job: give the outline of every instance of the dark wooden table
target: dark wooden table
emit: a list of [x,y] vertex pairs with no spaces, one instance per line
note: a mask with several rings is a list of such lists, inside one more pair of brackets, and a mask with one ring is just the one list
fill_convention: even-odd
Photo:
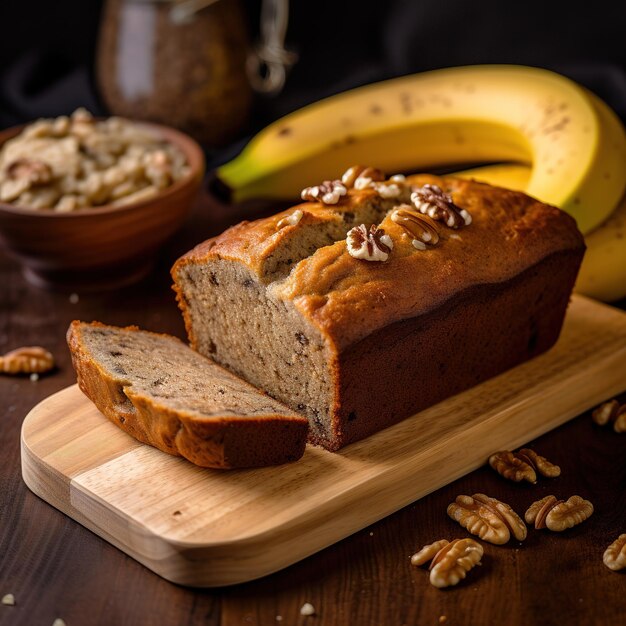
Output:
[[[0,255],[0,354],[23,345],[41,345],[52,351],[58,360],[58,371],[35,382],[27,378],[0,376],[0,596],[12,592],[16,606],[0,606],[0,625],[50,626],[58,616],[69,626],[104,625],[314,625],[433,625],[443,623],[449,626],[626,624],[626,573],[611,573],[602,563],[603,550],[626,529],[626,436],[593,425],[588,412],[532,443],[534,448],[562,467],[562,477],[533,486],[510,484],[485,466],[310,558],[264,579],[228,588],[204,590],[185,589],[165,581],[29,492],[21,479],[19,438],[22,419],[37,402],[75,382],[65,342],[65,330],[72,319],[98,320],[119,325],[133,324],[183,337],[183,327],[170,289],[169,266],[179,253],[242,215],[212,204],[204,196],[183,232],[165,249],[153,274],[136,286],[113,292],[81,296],[75,303],[67,295],[43,291],[26,284],[17,265]],[[550,493],[563,497],[578,494],[593,501],[595,513],[586,523],[562,534],[530,530],[527,541],[500,547],[485,544],[484,563],[456,588],[437,590],[429,584],[427,570],[410,567],[409,556],[424,544],[442,538],[466,537],[466,532],[448,518],[445,509],[457,494],[483,492],[506,501],[522,514],[531,502]],[[316,616],[300,616],[300,607],[308,601],[315,607]]]

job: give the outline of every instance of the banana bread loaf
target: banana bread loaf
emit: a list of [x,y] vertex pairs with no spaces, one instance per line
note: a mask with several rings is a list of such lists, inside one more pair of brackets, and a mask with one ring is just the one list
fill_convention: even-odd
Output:
[[270,218],[238,224],[192,250],[176,262],[171,272],[192,347],[309,418],[309,440],[333,451],[381,429],[547,350],[557,340],[584,249],[584,241],[571,216],[523,194],[471,181],[426,175],[385,177],[374,168],[353,167],[341,179],[303,190],[304,203]]
[[68,343],[80,388],[107,418],[137,439],[170,454],[182,456],[200,466],[218,468],[253,467],[278,464],[297,460],[304,453],[308,427],[308,421],[191,349],[176,338],[139,330],[135,327],[122,328],[74,321],[68,331]]

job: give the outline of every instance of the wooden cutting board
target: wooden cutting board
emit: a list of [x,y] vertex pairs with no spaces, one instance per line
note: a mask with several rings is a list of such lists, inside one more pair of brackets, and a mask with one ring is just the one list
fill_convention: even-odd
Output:
[[59,392],[36,406],[24,420],[22,432],[22,469],[25,482],[33,492],[168,580],[191,586],[220,586],[249,580],[277,571],[359,530],[482,465],[492,451],[519,446],[626,388],[626,313],[581,297],[573,298],[559,343],[550,352],[334,454],[309,446],[301,461],[280,467],[225,472],[203,469],[135,441],[104,418],[75,385]]

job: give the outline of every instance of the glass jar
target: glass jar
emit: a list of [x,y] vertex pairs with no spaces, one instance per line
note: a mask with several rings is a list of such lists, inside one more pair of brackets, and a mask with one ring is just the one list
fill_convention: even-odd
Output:
[[235,138],[245,124],[251,107],[252,93],[246,74],[246,62],[249,46],[246,17],[238,0],[105,0],[100,30],[96,69],[99,91],[104,103],[112,114],[166,124],[188,133],[207,147],[219,147]]

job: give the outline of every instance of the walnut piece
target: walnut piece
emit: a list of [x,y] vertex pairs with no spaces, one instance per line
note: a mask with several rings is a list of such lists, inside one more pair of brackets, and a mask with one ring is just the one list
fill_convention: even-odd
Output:
[[587,519],[593,514],[594,508],[591,502],[576,495],[570,497],[567,501],[558,503],[549,511],[545,519],[546,527],[551,530],[557,532],[563,531],[581,523]]
[[544,477],[555,477],[559,476],[561,472],[560,467],[551,463],[533,450],[528,448],[523,448],[517,452],[505,451],[500,451],[495,453],[489,457],[489,465],[497,472],[504,477],[515,482],[519,482],[523,480],[535,484],[537,480],[537,473]]
[[613,423],[614,432],[621,433],[626,432],[626,404],[620,405],[617,399],[613,399],[602,404],[592,412],[592,418],[595,423],[601,426],[603,426],[611,422]]
[[365,225],[361,225],[353,228],[347,233],[346,243],[349,254],[355,258],[370,261],[377,261],[386,262],[393,248],[393,240],[381,229],[375,225],[371,225],[369,232]]
[[567,501],[559,500],[554,495],[549,495],[533,503],[528,509],[525,514],[525,521],[530,524],[534,523],[536,529],[547,528],[555,532],[560,532],[570,528],[581,523],[590,517],[594,510],[592,503],[576,495],[570,497]]
[[278,230],[286,226],[290,226],[296,225],[300,222],[304,214],[302,210],[297,209],[287,216],[279,220],[276,225],[276,229]]
[[324,204],[333,205],[338,203],[341,197],[346,195],[347,189],[345,185],[339,180],[335,180],[331,181],[325,181],[319,185],[305,188],[301,193],[301,198],[306,201],[318,201]]
[[430,581],[432,585],[438,588],[442,588],[455,585],[466,577],[468,571],[478,564],[483,555],[483,547],[477,542],[470,538],[455,540],[441,549],[433,559],[430,566]]
[[545,528],[545,519],[550,509],[555,505],[560,502],[554,495],[549,495],[531,504],[525,514],[525,521],[529,524],[534,524],[536,529]]
[[390,218],[393,222],[401,226],[407,236],[411,239],[413,247],[419,250],[426,250],[428,246],[436,246],[439,242],[440,238],[436,223],[429,217],[420,213],[406,204],[401,204],[392,211]]
[[341,182],[347,189],[351,188],[356,190],[373,189],[381,197],[387,199],[398,198],[407,187],[405,183],[406,179],[404,175],[399,174],[391,176],[389,180],[385,180],[385,174],[377,168],[356,165],[351,167],[342,175]]
[[385,180],[385,174],[380,170],[376,168],[359,165],[355,165],[350,167],[342,176],[341,181],[345,186],[347,188],[353,188],[357,190],[361,190],[371,187],[373,183],[383,181]]
[[23,180],[27,182],[29,186],[49,183],[52,179],[52,170],[48,164],[38,159],[22,158],[18,158],[7,166],[6,173],[9,179],[14,180]]
[[10,374],[25,374],[44,373],[54,368],[54,359],[51,353],[43,348],[38,346],[24,347],[16,349],[0,357],[0,372]]
[[457,229],[471,224],[472,220],[471,216],[466,210],[459,207],[453,202],[451,195],[446,193],[437,185],[430,184],[426,184],[421,187],[415,188],[411,195],[411,200],[415,206],[421,213],[426,214],[433,219],[437,221],[441,221],[450,228]]
[[373,188],[378,194],[380,196],[387,199],[392,198],[396,198],[400,196],[403,190],[401,185],[394,182],[389,181],[387,182],[373,183]]
[[626,432],[626,404],[620,408],[613,424],[615,433],[622,433]]
[[592,418],[595,423],[601,426],[604,426],[615,418],[620,407],[619,402],[615,399],[602,403],[592,413]]
[[411,564],[416,565],[421,565],[431,561],[430,568],[430,583],[437,588],[442,588],[455,585],[466,577],[467,573],[476,565],[480,563],[483,553],[483,548],[479,543],[469,537],[464,539],[456,539],[451,542],[440,540],[423,548],[411,558]]
[[604,564],[610,569],[614,571],[618,571],[626,568],[626,534],[622,534],[604,551],[603,560]]
[[432,560],[435,556],[442,548],[450,543],[448,540],[443,539],[426,545],[416,553],[411,556],[411,564],[417,566],[422,565]]
[[490,498],[484,494],[474,494],[473,496],[459,495],[454,502],[449,505],[447,511],[448,515],[471,533],[478,536],[484,540],[497,545],[506,544],[512,536],[519,541],[523,541],[527,535],[527,529],[523,521],[513,510],[510,506],[494,498]]
[[561,472],[560,467],[550,462],[544,457],[533,450],[528,448],[522,448],[516,453],[517,457],[529,464],[542,476],[548,478],[554,478],[560,476]]
[[533,467],[521,459],[516,456],[516,454],[510,451],[500,451],[491,455],[488,461],[490,466],[499,474],[505,478],[519,483],[523,480],[535,484],[537,480],[536,473]]

